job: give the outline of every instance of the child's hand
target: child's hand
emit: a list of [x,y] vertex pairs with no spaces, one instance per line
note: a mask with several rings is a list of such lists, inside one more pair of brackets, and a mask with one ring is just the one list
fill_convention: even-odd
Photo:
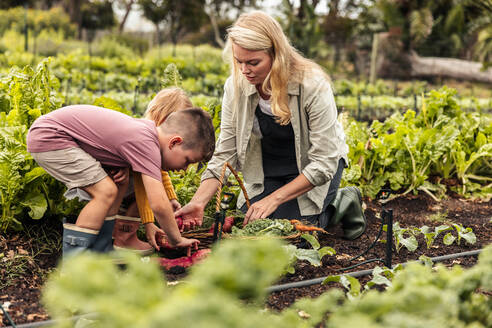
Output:
[[171,199],[170,202],[173,208],[174,213],[175,212],[180,209],[181,209],[181,204],[175,199]]
[[190,239],[182,237],[179,243],[175,244],[174,247],[179,248],[188,248],[187,251],[187,256],[191,256],[191,250],[192,246],[195,250],[198,250],[198,244],[201,242],[195,239]]
[[183,220],[183,226],[184,230],[188,230],[193,228],[196,226],[201,226],[203,221],[204,209],[199,205],[195,203],[191,202],[179,210],[175,212],[175,216],[182,216]]
[[146,236],[149,243],[149,244],[157,250],[161,249],[160,248],[156,240],[161,240],[165,235],[165,234],[162,229],[158,228],[154,223],[146,223],[144,225],[146,232]]
[[110,170],[109,174],[114,182],[117,184],[121,184],[122,183],[129,179],[129,168],[121,168],[117,169],[114,169]]

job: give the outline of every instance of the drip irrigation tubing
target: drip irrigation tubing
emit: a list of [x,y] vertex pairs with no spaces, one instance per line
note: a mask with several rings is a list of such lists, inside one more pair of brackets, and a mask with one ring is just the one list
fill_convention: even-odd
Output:
[[[5,328],[32,328],[48,326],[52,326],[56,324],[61,322],[62,320],[44,320],[46,321],[42,321],[36,322],[23,324],[10,326],[6,326]],[[87,320],[93,319],[97,317],[97,314],[93,313],[89,313],[89,314],[73,316],[73,317],[64,320],[62,321],[70,321],[75,322],[76,320],[83,319],[89,319]]]
[[[322,283],[326,279],[331,276],[337,276],[346,275],[351,276],[356,278],[368,275],[372,273],[374,269],[368,269],[364,270],[351,272],[339,275],[333,275],[317,278],[295,282],[278,285],[271,286],[266,289],[268,293],[276,292],[281,291],[292,288],[304,287]],[[481,249],[477,250],[458,253],[449,254],[430,258],[431,262],[440,262],[457,258],[469,256],[474,256],[479,254],[483,250]],[[419,260],[415,261],[411,261],[400,264],[403,266],[405,266],[411,263],[422,262]],[[395,267],[396,265],[392,266]]]

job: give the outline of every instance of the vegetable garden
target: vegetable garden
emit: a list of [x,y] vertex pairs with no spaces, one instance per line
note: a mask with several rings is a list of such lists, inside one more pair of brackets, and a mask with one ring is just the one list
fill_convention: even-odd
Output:
[[[492,251],[487,246],[492,242],[492,123],[491,98],[457,97],[456,90],[446,87],[431,90],[423,83],[396,92],[391,83],[362,84],[335,80],[333,84],[350,151],[350,167],[344,172],[342,186],[357,185],[363,193],[368,229],[355,241],[343,240],[338,227],[320,231],[297,231],[296,222],[260,220],[242,228],[242,214],[234,210],[236,197],[240,191],[237,179],[230,175],[222,190],[235,196],[223,208],[230,230],[217,243],[212,243],[216,207],[212,203],[207,207],[204,227],[188,234],[202,237],[201,249],[213,248],[210,255],[200,253],[193,258],[159,264],[154,257],[181,258],[186,254],[165,248],[156,256],[140,259],[126,254],[113,256],[126,263],[123,268],[104,257],[89,255],[77,259],[62,272],[55,268],[60,252],[61,217],[77,214],[82,204],[62,198],[64,187],[39,168],[26,150],[25,139],[28,128],[36,118],[66,104],[82,103],[95,104],[139,117],[156,91],[165,86],[178,85],[190,93],[194,104],[211,112],[217,132],[220,127],[220,98],[228,69],[223,64],[218,50],[206,46],[178,47],[177,58],[169,55],[166,48],[151,51],[142,59],[124,59],[90,56],[76,52],[47,59],[37,58],[25,52],[16,56],[0,54],[0,189],[2,214],[0,218],[0,301],[3,306],[3,325],[57,320],[45,323],[56,326],[71,326],[75,317],[78,326],[111,327],[135,326],[216,327],[340,327],[350,325],[365,327],[423,326],[442,327],[492,327],[491,275]],[[184,171],[170,173],[180,204],[188,203],[198,186],[203,168],[195,164]],[[445,259],[443,264],[431,270],[433,257],[481,249],[481,254]],[[355,277],[346,273],[368,270],[369,274]],[[398,265],[419,259],[423,264]],[[302,283],[312,279],[322,280],[317,283]],[[195,265],[195,257],[205,257]]]

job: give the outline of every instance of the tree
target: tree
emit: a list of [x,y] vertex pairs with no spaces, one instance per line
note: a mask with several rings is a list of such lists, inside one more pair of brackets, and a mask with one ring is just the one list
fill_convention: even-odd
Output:
[[[100,1],[94,0],[92,1],[88,1],[82,4],[80,9],[81,11],[81,27],[90,31],[94,31],[108,28],[114,26],[116,22],[113,10],[111,1]],[[90,37],[88,41],[92,41]]]
[[477,0],[473,2],[474,6],[481,11],[482,15],[468,25],[468,30],[471,35],[476,34],[476,42],[473,48],[473,54],[475,58],[482,62],[485,68],[492,66],[492,0]]
[[[205,4],[204,0],[139,0],[139,4],[145,17],[155,24],[158,44],[161,44],[161,37],[160,24],[166,21],[169,35],[173,44],[175,47],[178,41],[178,40],[184,33],[198,30],[207,17],[203,9]],[[173,53],[175,56],[175,48],[174,46]]]
[[[256,7],[259,1],[257,0],[205,0],[205,12],[209,18],[211,24],[213,29],[216,43],[221,47],[224,47],[224,40],[220,32],[219,23],[219,19],[230,16],[234,10],[237,18],[237,13],[240,13],[244,8],[249,7]],[[229,17],[233,19],[235,18]]]
[[180,37],[185,33],[189,32],[196,31],[201,27],[206,20],[206,15],[203,9],[205,4],[205,0],[169,0],[166,4],[167,14],[166,19],[167,25],[173,46],[173,56],[176,56],[176,46]]
[[154,25],[156,29],[156,38],[157,44],[161,44],[161,36],[160,29],[159,25],[166,19],[167,15],[167,8],[163,5],[167,2],[164,0],[139,0],[138,3],[143,13],[144,17],[151,21]]
[[[469,25],[483,14],[483,10],[478,8],[477,3],[490,3],[490,0],[438,0],[434,1],[414,0],[378,0],[375,5],[377,17],[387,32],[380,35],[380,48],[378,54],[378,75],[389,77],[424,77],[437,76],[470,79],[478,81],[489,81],[488,74],[481,74],[475,62],[453,61],[448,57],[471,59],[471,50],[476,39],[469,31]],[[421,67],[427,67],[423,71]]]
[[118,33],[120,34],[123,32],[124,26],[130,13],[133,8],[134,3],[135,5],[135,0],[117,0],[116,3],[117,6],[125,10],[125,13],[118,27]]
[[324,39],[326,43],[334,48],[334,52],[333,61],[335,66],[340,58],[342,50],[350,47],[362,36],[358,33],[354,33],[358,20],[361,15],[357,16],[357,12],[365,12],[373,2],[366,0],[350,0],[346,1],[336,0],[332,0],[328,2],[329,13],[323,18],[323,22],[321,27],[324,35]]
[[323,37],[321,29],[321,19],[316,13],[316,9],[320,2],[320,0],[301,0],[298,7],[296,9],[294,0],[283,0],[283,13],[286,18],[282,23],[287,35],[294,46],[307,57],[315,57],[319,49],[318,46]]

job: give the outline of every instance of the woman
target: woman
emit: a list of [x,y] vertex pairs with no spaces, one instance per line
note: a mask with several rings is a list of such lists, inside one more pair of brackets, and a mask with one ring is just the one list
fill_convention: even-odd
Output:
[[[190,203],[176,213],[192,225],[202,223],[203,210],[218,188],[221,169],[226,161],[242,171],[246,188],[252,204],[249,209],[245,209],[243,194],[237,203],[246,212],[244,224],[260,218],[272,218],[305,219],[324,228],[333,216],[344,223],[345,237],[353,239],[361,235],[366,225],[360,205],[360,194],[356,188],[345,188],[337,195],[343,169],[348,161],[346,156],[348,151],[342,126],[337,120],[337,112],[328,77],[318,65],[300,55],[290,44],[278,23],[271,16],[259,11],[241,15],[234,25],[228,29],[226,52],[233,54],[230,58],[232,74],[226,82],[222,106],[221,129],[215,153],[202,177],[202,183]],[[356,220],[352,224],[342,215],[333,215],[336,205],[333,201],[337,199],[346,203]]]

